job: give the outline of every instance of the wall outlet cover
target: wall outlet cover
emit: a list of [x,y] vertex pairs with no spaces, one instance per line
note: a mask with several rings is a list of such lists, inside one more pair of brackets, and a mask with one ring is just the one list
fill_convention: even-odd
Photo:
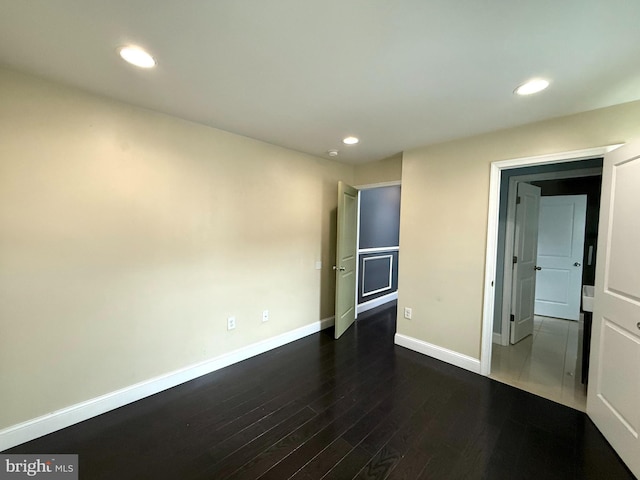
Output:
[[228,330],[232,330],[236,328],[236,321],[235,317],[231,316],[233,317],[228,317],[227,322],[227,328]]

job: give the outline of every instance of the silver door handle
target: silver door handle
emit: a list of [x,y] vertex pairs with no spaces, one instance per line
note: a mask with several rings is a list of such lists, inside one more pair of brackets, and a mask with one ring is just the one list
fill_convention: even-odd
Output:
[[333,268],[333,270],[338,271],[345,271],[346,269],[346,268],[342,266],[338,267],[334,265]]
[[577,262],[575,262],[574,265],[576,267],[580,267],[581,265],[581,263]]

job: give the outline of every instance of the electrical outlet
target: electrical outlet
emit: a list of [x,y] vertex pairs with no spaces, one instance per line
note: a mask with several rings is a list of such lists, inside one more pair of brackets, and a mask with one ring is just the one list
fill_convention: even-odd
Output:
[[262,315],[262,322],[267,322],[269,319],[269,311],[267,310],[263,310]]
[[233,317],[228,317],[227,322],[227,328],[228,330],[232,330],[236,328],[236,321],[235,317],[231,316]]
[[412,317],[412,308],[406,307],[404,309],[404,318],[410,320]]

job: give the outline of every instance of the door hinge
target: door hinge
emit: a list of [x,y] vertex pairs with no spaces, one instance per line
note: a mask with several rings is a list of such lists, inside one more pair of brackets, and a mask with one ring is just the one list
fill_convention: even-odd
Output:
[[513,322],[515,321],[515,316],[516,315],[512,314],[510,316],[510,321]]
[[513,264],[517,264],[518,263],[518,259],[517,256],[513,256],[513,260],[512,262]]
[[516,201],[516,205],[520,204],[521,202],[521,197],[519,196],[517,196]]

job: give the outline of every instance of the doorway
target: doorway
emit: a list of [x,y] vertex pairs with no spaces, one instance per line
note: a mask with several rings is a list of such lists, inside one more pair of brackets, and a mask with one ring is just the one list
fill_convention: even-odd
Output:
[[[505,259],[514,246],[507,243],[507,229],[514,229],[506,215],[509,200],[515,204],[515,195],[509,196],[509,183],[516,184],[516,176],[521,181],[537,182],[565,180],[569,178],[588,177],[595,175],[591,168],[601,168],[601,157],[608,151],[612,150],[616,146],[607,146],[598,148],[538,157],[532,157],[492,163],[490,209],[487,254],[486,285],[484,307],[481,365],[481,373],[487,375],[491,374],[491,363],[493,347],[508,344],[508,331],[502,328],[505,315],[508,323],[510,317],[509,302],[504,302],[505,290],[509,299],[510,289],[505,289],[505,284],[510,285],[511,266],[506,264]],[[549,319],[545,325],[545,318],[537,318],[533,331],[545,332],[554,328],[554,319]],[[573,371],[574,378],[580,378]],[[529,342],[533,343],[534,334]],[[569,335],[568,328],[565,335]]]
[[398,282],[399,239],[401,186],[399,182],[362,186],[358,186],[357,259],[356,317],[363,313],[380,306],[397,300]]
[[[601,158],[546,166],[546,172],[540,172],[540,167],[517,169],[504,179],[517,191],[521,202],[507,206],[507,213],[500,223],[515,223],[515,228],[506,228],[503,292],[502,298],[504,318],[495,318],[504,331],[495,336],[492,354],[492,378],[583,411],[586,407],[586,386],[582,382],[585,328],[580,316],[580,294],[582,284],[594,284],[595,263],[593,253],[596,247],[601,181]],[[537,245],[534,261],[528,264],[520,245]],[[519,224],[526,220],[525,210],[535,212],[535,228],[524,228]],[[534,277],[534,284],[522,281],[522,268]],[[539,208],[527,208],[526,192],[532,190],[531,199]],[[589,228],[585,230],[587,202],[589,202]],[[514,207],[519,214],[514,216],[509,207]],[[530,294],[514,294],[528,289]],[[536,237],[523,240],[524,235]],[[515,243],[513,253],[508,247]],[[512,254],[515,263],[508,262]]]
[[[504,176],[503,187],[504,196],[501,201],[500,224],[502,228],[498,233],[497,275],[495,282],[495,301],[496,309],[494,315],[493,342],[506,346],[509,342],[511,323],[514,308],[512,296],[515,269],[518,265],[514,265],[512,259],[517,256],[514,247],[516,232],[516,192],[519,184],[526,182],[540,190],[541,198],[548,198],[572,195],[587,195],[585,236],[580,248],[582,249],[573,260],[580,262],[581,277],[579,282],[583,285],[593,285],[595,278],[595,258],[599,213],[602,159],[596,158],[587,160],[545,166],[546,172],[531,173],[531,168],[516,169]],[[562,317],[539,308],[535,311],[532,305],[532,313],[545,316]],[[536,266],[539,259],[535,258]]]
[[336,274],[334,337],[338,339],[355,321],[359,313],[370,310],[397,300],[400,203],[400,182],[353,187],[339,180],[338,185],[336,244],[336,264],[332,267]]

